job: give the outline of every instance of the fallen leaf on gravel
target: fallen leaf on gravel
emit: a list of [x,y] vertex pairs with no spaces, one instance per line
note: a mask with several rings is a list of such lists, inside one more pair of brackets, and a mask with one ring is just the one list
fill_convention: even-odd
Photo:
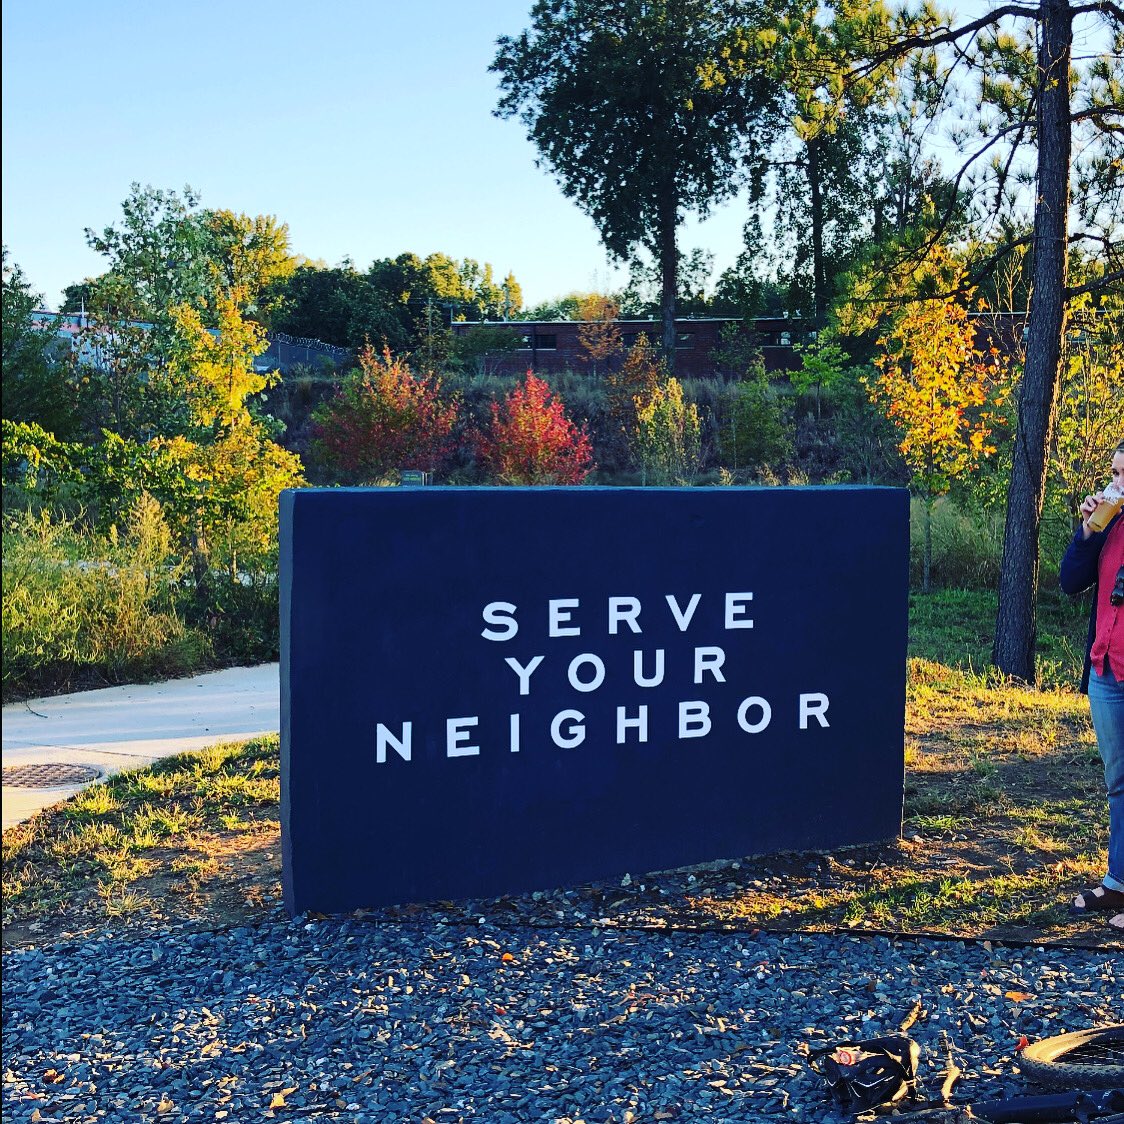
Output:
[[43,1076],[43,1080],[49,1084],[53,1084],[61,1082],[65,1079],[63,1074],[59,1073],[56,1069],[52,1068],[46,1070]]
[[271,1109],[286,1107],[286,1096],[296,1091],[296,1087],[292,1087],[273,1094],[269,1107]]
[[1015,1052],[1020,1052],[1029,1046],[1029,1040],[1025,1035],[1021,1035],[1018,1041],[1014,1048]]
[[1022,991],[1006,991],[1004,997],[1015,1002],[1023,1002],[1033,998],[1033,994]]
[[515,961],[516,957],[509,952],[504,952],[501,957],[501,961],[505,963],[510,963]]
[[166,1114],[175,1110],[175,1103],[170,1099],[166,1097],[162,1097],[156,1108],[156,1112],[160,1114]]

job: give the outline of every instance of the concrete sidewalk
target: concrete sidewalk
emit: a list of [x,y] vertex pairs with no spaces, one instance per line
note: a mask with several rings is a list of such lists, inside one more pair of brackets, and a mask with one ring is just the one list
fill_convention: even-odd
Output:
[[[115,687],[52,697],[2,707],[3,828],[23,822],[40,809],[70,797],[94,780],[124,769],[140,767],[164,757],[226,741],[243,739],[279,730],[279,665],[275,663],[248,668],[234,668],[156,684]],[[28,783],[25,769],[23,778],[8,772],[17,766],[81,766],[97,772],[88,779],[44,787],[10,786],[10,778]],[[36,780],[48,779],[64,770],[40,768]]]

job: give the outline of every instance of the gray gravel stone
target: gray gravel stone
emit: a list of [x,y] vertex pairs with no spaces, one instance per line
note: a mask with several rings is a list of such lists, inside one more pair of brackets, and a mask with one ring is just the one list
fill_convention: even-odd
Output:
[[892,1032],[919,998],[924,1011],[910,1032],[921,1046],[924,1088],[935,1093],[943,1060],[938,1048],[940,1030],[951,1034],[963,1072],[958,1099],[984,1099],[1022,1091],[1015,1050],[1020,1034],[1032,1038],[1118,1019],[1122,1008],[1121,965],[1117,952],[1046,948],[1010,949],[902,938],[628,930],[599,926],[556,929],[430,917],[411,922],[273,920],[224,932],[169,931],[148,938],[120,937],[4,953],[4,1119],[137,1121],[303,1119],[420,1123],[555,1124],[648,1122],[734,1124],[773,1119],[814,1122],[840,1121],[804,1057],[830,1041]]

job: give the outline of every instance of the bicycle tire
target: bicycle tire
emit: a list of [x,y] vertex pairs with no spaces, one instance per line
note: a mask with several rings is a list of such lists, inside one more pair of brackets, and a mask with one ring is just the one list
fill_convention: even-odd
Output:
[[1060,1034],[1046,1038],[1025,1047],[1019,1055],[1019,1068],[1025,1078],[1040,1086],[1057,1089],[1111,1089],[1124,1087],[1124,1023],[1109,1026]]

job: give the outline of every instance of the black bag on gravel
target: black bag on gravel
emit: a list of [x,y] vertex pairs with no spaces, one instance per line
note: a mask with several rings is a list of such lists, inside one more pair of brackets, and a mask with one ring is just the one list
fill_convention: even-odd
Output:
[[809,1064],[821,1076],[841,1110],[856,1113],[895,1102],[906,1096],[917,1097],[917,1069],[920,1053],[918,1045],[906,1035],[897,1035],[856,1042],[842,1042],[809,1054]]

